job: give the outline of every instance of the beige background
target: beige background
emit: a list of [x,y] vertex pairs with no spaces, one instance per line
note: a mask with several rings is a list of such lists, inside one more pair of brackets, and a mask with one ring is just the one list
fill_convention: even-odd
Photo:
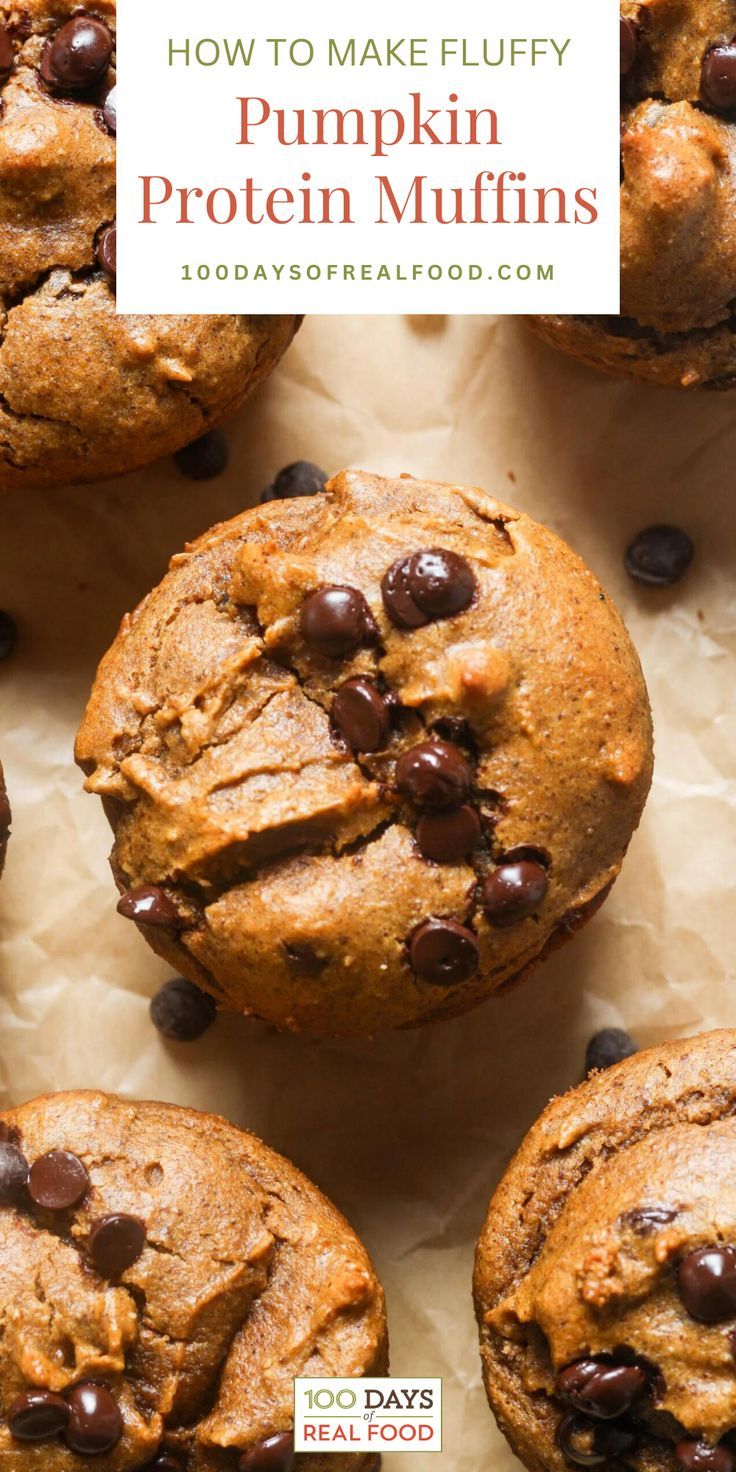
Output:
[[[94,1086],[219,1110],[289,1155],[335,1199],[364,1236],[387,1287],[395,1371],[445,1377],[445,1467],[460,1472],[514,1467],[490,1418],[481,1389],[470,1296],[473,1245],[492,1186],[511,1148],[551,1094],[577,1081],[589,1033],[606,1022],[629,1025],[642,1044],[736,1020],[736,710],[736,597],[733,580],[736,479],[736,396],[691,397],[608,382],[546,350],[512,319],[337,318],[308,321],[278,373],[231,426],[232,460],[227,476],[203,486],[184,480],[168,462],[140,475],[90,488],[3,495],[0,525],[0,602],[19,619],[22,646],[0,670],[0,748],[15,812],[14,834],[0,897],[0,1102],[9,1103],[55,1087]],[[167,973],[130,925],[117,917],[106,860],[110,839],[98,802],[83,795],[70,751],[93,671],[121,616],[162,574],[170,554],[214,522],[250,504],[281,465],[303,456],[334,470],[345,464],[478,483],[550,523],[588,559],[621,606],[643,657],[655,712],[658,763],[654,793],[615,895],[589,929],[513,996],[442,1027],[365,1042],[319,1042],[279,1036],[261,1025],[224,1017],[198,1045],[174,1048],[161,1042],[147,1019],[148,998]],[[623,572],[622,555],[629,536],[656,519],[686,526],[697,544],[697,563],[686,582],[669,594],[636,590]],[[389,1460],[386,1472],[419,1472],[418,1456]]]

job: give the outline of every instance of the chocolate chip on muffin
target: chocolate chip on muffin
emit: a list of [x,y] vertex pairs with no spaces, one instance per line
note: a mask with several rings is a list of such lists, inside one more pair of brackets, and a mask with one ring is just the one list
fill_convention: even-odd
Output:
[[568,1464],[590,1466],[606,1462],[667,1472],[733,1472],[736,1421],[732,1343],[736,1330],[736,1200],[730,1183],[736,1158],[736,1033],[724,1031],[657,1047],[628,1058],[612,1072],[600,1072],[549,1105],[520,1148],[494,1196],[476,1252],[475,1291],[485,1383],[491,1406],[514,1451],[529,1469],[562,1472]]
[[463,1012],[518,977],[588,920],[611,888],[642,810],[651,777],[651,719],[639,663],[615,608],[577,557],[547,530],[476,489],[341,473],[319,496],[271,501],[205,536],[181,557],[123,630],[101,665],[76,748],[89,790],[103,796],[116,833],[112,865],[123,898],[119,906],[168,964],[227,1006],[292,1029],[359,1036]]
[[116,233],[115,2],[108,0],[80,9],[72,0],[17,6],[10,0],[0,2],[0,488],[99,479],[131,470],[174,452],[206,432],[237,407],[279,361],[299,325],[294,316],[231,315],[118,316],[115,311]]
[[[337,1376],[385,1375],[387,1368],[386,1326],[382,1291],[360,1242],[334,1208],[290,1163],[221,1119],[164,1104],[123,1101],[97,1092],[49,1095],[0,1116],[0,1291],[7,1323],[0,1360],[0,1459],[15,1470],[27,1465],[54,1472],[88,1464],[153,1472],[187,1472],[187,1468],[288,1472],[293,1463],[293,1377],[321,1363]],[[351,1472],[372,1472],[374,1457],[355,1453],[342,1459]],[[316,1452],[299,1458],[305,1472],[316,1472],[323,1460]]]
[[729,0],[621,0],[621,316],[537,316],[529,321],[553,345],[608,373],[683,388],[729,387],[736,383],[736,232],[733,202],[736,191],[736,15]]

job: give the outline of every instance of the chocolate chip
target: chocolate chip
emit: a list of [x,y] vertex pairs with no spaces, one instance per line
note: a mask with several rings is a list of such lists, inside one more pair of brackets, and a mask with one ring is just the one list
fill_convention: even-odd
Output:
[[417,844],[424,857],[438,863],[458,863],[469,855],[477,846],[481,836],[481,822],[476,810],[467,804],[457,808],[425,814],[420,818],[416,831]]
[[56,1150],[47,1153],[35,1160],[29,1172],[28,1189],[32,1200],[40,1207],[53,1211],[70,1209],[80,1202],[89,1188],[89,1178],[85,1167],[81,1160],[71,1152]]
[[361,645],[372,642],[376,634],[375,624],[365,599],[359,591],[351,587],[329,586],[311,593],[303,603],[300,614],[300,630],[305,643],[314,652],[324,657],[339,658],[351,653]]
[[144,1223],[137,1217],[123,1213],[107,1215],[94,1223],[89,1236],[89,1251],[93,1264],[101,1276],[110,1279],[116,1278],[139,1259],[146,1243],[146,1231]]
[[260,1441],[243,1452],[238,1463],[239,1472],[290,1472],[294,1464],[294,1439],[292,1433],[283,1432]]
[[714,45],[707,51],[703,62],[701,76],[701,98],[710,106],[719,111],[730,111],[736,109],[736,40],[731,42]]
[[628,1411],[645,1393],[649,1380],[648,1371],[638,1364],[618,1364],[610,1359],[588,1357],[575,1362],[558,1373],[555,1386],[556,1394],[570,1403],[577,1411],[605,1420],[617,1417]]
[[408,558],[400,559],[385,574],[381,585],[384,604],[391,620],[399,627],[416,628],[433,621],[450,617],[466,609],[472,601],[476,587],[474,575],[468,561],[459,555],[444,548],[420,550]]
[[390,713],[384,698],[373,683],[363,678],[355,678],[346,682],[336,693],[331,710],[332,721],[343,738],[353,750],[361,752],[375,752],[385,744],[390,730]]
[[433,723],[432,730],[441,738],[457,745],[463,746],[472,752],[476,750],[476,742],[471,727],[465,718],[457,716],[444,716]]
[[327,964],[327,959],[319,954],[309,945],[299,942],[284,943],[284,948],[287,960],[294,969],[306,975],[318,975],[324,970]]
[[542,865],[526,860],[520,860],[509,863],[503,862],[485,879],[482,888],[482,902],[485,913],[491,924],[498,929],[513,925],[533,916],[544,899],[549,885],[548,875]]
[[625,76],[631,71],[637,56],[639,33],[639,27],[633,19],[621,16],[620,21],[620,76]]
[[0,660],[7,658],[13,653],[16,647],[18,638],[17,626],[11,615],[4,611],[0,611]]
[[625,560],[626,570],[633,579],[649,586],[660,587],[670,587],[680,580],[692,563],[694,555],[693,543],[687,533],[676,527],[664,524],[658,524],[645,529],[636,537],[627,550]]
[[679,1213],[678,1208],[670,1208],[653,1206],[647,1207],[635,1208],[622,1214],[619,1220],[623,1226],[628,1227],[638,1236],[646,1237],[660,1230],[674,1221]]
[[161,1450],[152,1463],[148,1464],[147,1472],[185,1472],[185,1462],[182,1458],[171,1452]]
[[707,1324],[715,1324],[736,1316],[736,1247],[729,1245],[701,1247],[688,1254],[680,1263],[677,1280],[679,1295],[688,1314],[697,1321]]
[[60,1395],[44,1389],[33,1389],[22,1394],[13,1402],[8,1413],[8,1427],[11,1435],[16,1441],[29,1442],[40,1441],[56,1437],[65,1427],[69,1419],[69,1407],[65,1399]]
[[395,785],[403,797],[420,807],[443,808],[462,803],[468,795],[472,784],[472,770],[464,753],[453,744],[434,737],[407,750],[398,760],[395,773]]
[[214,999],[202,991],[192,982],[184,978],[174,978],[162,985],[152,1000],[150,1006],[150,1017],[160,1034],[171,1041],[188,1042],[198,1039],[209,1029],[216,1017],[216,1005]]
[[114,135],[116,134],[116,87],[114,86],[107,95],[102,111],[104,121],[110,132]]
[[7,80],[12,72],[14,65],[14,51],[12,43],[6,27],[0,23],[0,82]]
[[0,1146],[0,1206],[8,1206],[18,1202],[28,1182],[29,1170],[28,1162],[18,1147],[9,1141],[1,1141]]
[[420,925],[410,940],[410,963],[415,975],[429,984],[448,987],[468,981],[477,973],[479,965],[479,947],[474,933],[454,920],[431,918]]
[[177,468],[184,476],[195,481],[205,481],[215,478],[224,472],[229,462],[229,446],[225,436],[220,430],[214,429],[207,432],[174,454],[173,459]]
[[675,1447],[675,1455],[678,1462],[689,1472],[733,1472],[734,1464],[734,1456],[730,1449],[723,1442],[713,1447],[704,1441],[684,1437]]
[[576,1412],[572,1412],[560,1422],[557,1431],[557,1441],[563,1454],[576,1465],[595,1466],[624,1455],[632,1450],[635,1444],[635,1434],[628,1425],[604,1424],[588,1421]]
[[637,1045],[628,1033],[622,1029],[614,1027],[607,1027],[596,1033],[590,1040],[587,1046],[585,1058],[585,1072],[586,1076],[595,1071],[605,1070],[638,1053]]
[[145,925],[158,926],[179,927],[181,923],[180,917],[173,902],[161,887],[152,885],[137,888],[129,891],[120,898],[117,907],[117,912],[124,917]]
[[263,504],[275,500],[312,496],[324,491],[328,476],[321,468],[307,461],[297,461],[287,466],[278,473],[273,483],[262,492],[260,499]]
[[112,55],[113,39],[110,30],[100,19],[86,15],[77,15],[65,23],[53,38],[47,42],[40,68],[41,77],[48,85],[66,92],[85,91],[97,85],[105,75]]
[[81,1455],[100,1455],[113,1449],[120,1441],[123,1431],[123,1419],[117,1403],[108,1389],[93,1382],[82,1382],[74,1387],[69,1396],[70,1415],[66,1433],[66,1441],[71,1450]]
[[114,281],[116,276],[116,225],[112,224],[102,231],[96,246],[96,259],[102,270]]

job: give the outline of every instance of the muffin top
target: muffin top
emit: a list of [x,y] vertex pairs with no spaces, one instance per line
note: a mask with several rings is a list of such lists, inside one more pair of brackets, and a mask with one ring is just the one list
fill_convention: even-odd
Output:
[[[235,1472],[241,1466],[265,1472],[261,1446],[277,1436],[287,1443],[292,1426],[294,1375],[385,1373],[386,1348],[383,1297],[364,1249],[339,1214],[291,1164],[219,1118],[161,1104],[128,1102],[98,1093],[72,1093],[44,1097],[0,1116],[0,1277],[3,1331],[0,1341],[0,1466],[4,1472],[69,1472],[97,1457],[107,1472],[160,1467],[162,1472]],[[304,1467],[319,1467],[319,1458],[304,1457]],[[272,1446],[271,1472],[280,1467]]]
[[691,1472],[733,1472],[736,1439],[736,1201],[729,1183],[736,1154],[736,1032],[723,1032],[665,1045],[639,1054],[552,1102],[528,1136],[494,1196],[478,1248],[475,1285],[486,1383],[490,1402],[515,1451],[531,1469],[603,1463]]
[[11,811],[3,774],[2,764],[0,764],[0,875],[4,866],[11,821]]
[[598,903],[615,877],[646,797],[651,773],[651,722],[641,670],[617,611],[582,562],[550,532],[478,490],[347,471],[311,501],[272,502],[214,530],[173,561],[168,576],[129,619],[101,665],[76,747],[89,790],[102,795],[115,832],[113,863],[125,914],[140,921],[154,948],[225,1002],[287,1027],[357,1035],[465,1010],[518,975]]

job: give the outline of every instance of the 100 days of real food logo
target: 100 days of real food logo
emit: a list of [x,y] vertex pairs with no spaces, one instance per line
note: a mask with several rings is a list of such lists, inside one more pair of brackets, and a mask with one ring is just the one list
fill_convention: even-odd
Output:
[[294,1382],[294,1444],[296,1452],[356,1452],[407,1451],[438,1452],[442,1450],[442,1381],[438,1378],[379,1377],[358,1379],[357,1378],[297,1378]]

